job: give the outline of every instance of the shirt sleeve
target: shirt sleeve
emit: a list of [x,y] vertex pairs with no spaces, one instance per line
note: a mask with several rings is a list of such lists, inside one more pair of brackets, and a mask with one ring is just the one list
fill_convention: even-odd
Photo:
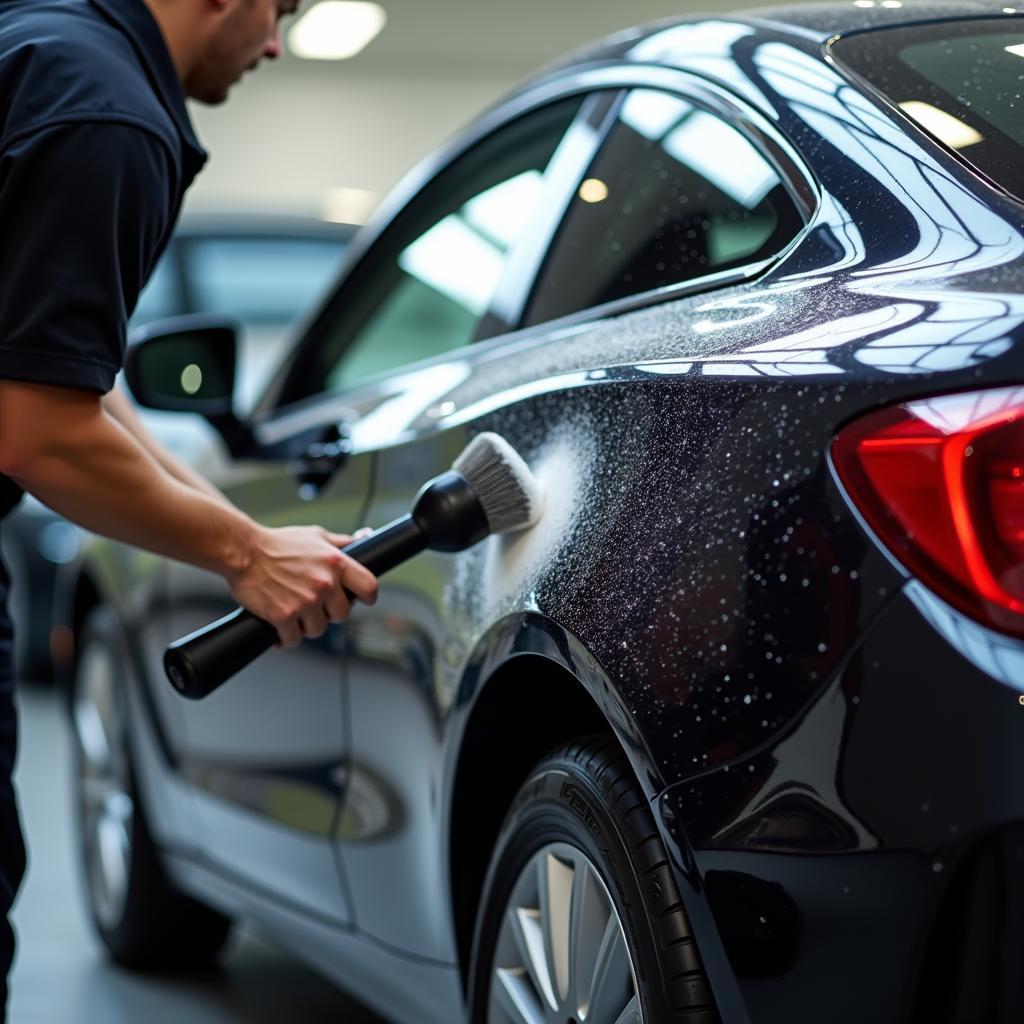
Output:
[[107,392],[123,362],[127,321],[166,240],[174,211],[171,162],[162,142],[145,130],[131,125],[98,122],[56,126],[18,142],[0,154],[0,378]]

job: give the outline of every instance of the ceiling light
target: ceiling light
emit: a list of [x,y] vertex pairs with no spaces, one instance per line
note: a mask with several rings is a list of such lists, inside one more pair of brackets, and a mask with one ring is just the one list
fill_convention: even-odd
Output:
[[386,22],[386,13],[380,5],[362,0],[323,0],[309,9],[294,25],[288,35],[289,48],[295,55],[305,59],[338,60],[350,58],[361,51],[379,34]]
[[876,6],[874,0],[854,0],[854,6],[861,8],[872,8]]
[[906,101],[899,104],[900,108],[924,128],[948,146],[958,150],[982,141],[983,137],[978,131],[951,115],[927,103],[920,101]]
[[599,179],[593,178],[589,178],[582,183],[579,190],[579,195],[582,200],[588,203],[598,203],[604,201],[609,196],[609,190],[607,184]]
[[1018,44],[1005,47],[1005,51],[1014,55],[1024,57],[1024,44]]

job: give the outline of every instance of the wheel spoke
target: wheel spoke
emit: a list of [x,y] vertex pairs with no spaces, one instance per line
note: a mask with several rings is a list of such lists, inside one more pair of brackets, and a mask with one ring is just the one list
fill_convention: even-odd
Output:
[[642,1018],[640,1012],[638,994],[634,996],[613,1024],[642,1024]]
[[546,953],[544,932],[541,913],[539,909],[519,908],[513,906],[508,909],[508,922],[516,941],[516,945],[530,977],[537,991],[553,1010],[558,1009],[558,1002],[555,996]]
[[537,1000],[524,968],[510,969],[500,968],[495,973],[491,996],[492,1004],[496,1004],[515,1024],[544,1024],[545,1015]]
[[599,870],[581,849],[563,840],[545,845],[524,863],[509,892],[492,951],[486,1024],[644,1024],[630,952],[615,904]]
[[113,760],[109,735],[103,717],[95,704],[89,700],[80,699],[76,703],[73,717],[76,736],[86,760],[92,768],[103,770],[110,767]]
[[100,819],[97,828],[97,858],[102,874],[104,889],[109,899],[120,899],[127,886],[128,863],[130,844],[128,835],[123,822],[113,817],[105,816]]
[[603,1024],[617,1021],[624,1008],[635,995],[628,954],[620,925],[615,915],[610,915],[603,935],[595,962],[587,1007],[586,1024]]
[[600,882],[592,870],[585,863],[578,863],[575,873],[572,900],[571,931],[573,951],[571,969],[571,997],[580,1018],[586,1018],[602,939],[612,910],[603,894]]
[[574,869],[549,853],[539,860],[541,917],[549,972],[554,981],[557,1000],[562,1004],[568,998],[569,986],[570,944],[570,919]]

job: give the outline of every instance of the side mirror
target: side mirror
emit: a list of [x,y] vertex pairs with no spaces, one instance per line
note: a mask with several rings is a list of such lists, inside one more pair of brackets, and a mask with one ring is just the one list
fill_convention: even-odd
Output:
[[233,323],[204,316],[181,316],[154,323],[138,329],[130,337],[125,362],[125,379],[132,394],[140,406],[154,410],[198,413],[208,420],[224,439],[232,455],[243,455],[252,445],[252,432],[234,415],[232,398],[234,389],[237,346],[237,329]]

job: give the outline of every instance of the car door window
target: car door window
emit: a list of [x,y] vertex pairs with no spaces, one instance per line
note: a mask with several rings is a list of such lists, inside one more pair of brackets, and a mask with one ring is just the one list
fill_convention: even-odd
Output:
[[529,113],[479,143],[439,175],[394,222],[343,285],[327,313],[322,330],[314,329],[309,345],[290,372],[279,405],[323,391],[341,391],[380,373],[461,347],[474,339],[514,246],[527,227],[544,191],[545,171],[584,98],[576,96]]
[[803,226],[803,219],[776,169],[745,135],[725,120],[675,95],[640,88],[626,95],[607,139],[588,170],[550,250],[527,307],[524,324],[534,324],[626,297],[673,285],[762,259],[781,250]]

